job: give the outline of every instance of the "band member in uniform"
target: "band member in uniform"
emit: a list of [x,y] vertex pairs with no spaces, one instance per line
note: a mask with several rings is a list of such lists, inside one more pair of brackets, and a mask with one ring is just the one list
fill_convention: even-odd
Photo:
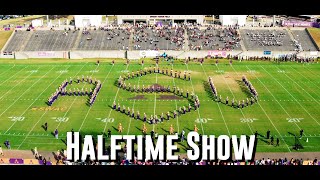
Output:
[[132,108],[132,112],[131,117],[134,118],[134,108]]
[[223,96],[219,95],[219,102],[222,102],[222,97]]
[[116,110],[116,104],[114,100],[113,105],[113,109]]
[[127,110],[128,108],[128,114],[130,117],[130,108],[128,106]]
[[147,133],[147,128],[145,123],[144,122],[142,129],[142,133],[145,134]]
[[112,59],[112,65],[116,64],[115,63],[114,59],[113,61]]
[[160,117],[161,122],[165,121],[164,120],[164,113],[162,113]]
[[191,73],[189,71],[188,75],[188,79],[190,82],[191,78]]
[[254,102],[254,100],[252,96],[251,98],[250,102],[251,100],[251,106]]
[[146,122],[147,120],[147,116],[145,112],[144,115],[143,121]]
[[227,95],[226,101],[226,105],[228,105],[228,102],[229,100]]
[[174,133],[174,129],[172,124],[171,123],[169,131],[170,135],[173,135]]
[[78,85],[80,83],[80,79],[78,75],[77,80]]
[[249,100],[250,99],[246,98],[246,106],[250,105],[249,104]]
[[243,109],[245,105],[245,101],[243,99],[242,103],[242,107]]
[[176,118],[177,114],[176,110],[174,110],[173,115],[174,118]]
[[189,91],[187,90],[186,95],[187,99],[189,96]]
[[124,105],[123,106],[122,112],[125,114],[126,109]]
[[232,100],[232,107],[234,107],[234,97]]
[[239,100],[238,103],[238,110],[241,106],[241,104]]
[[140,119],[140,114],[138,110],[137,113],[137,120]]
[[171,119],[170,118],[170,112],[168,110],[167,115],[167,120]]
[[190,112],[192,107],[191,106],[189,103],[188,108],[188,112]]
[[198,129],[195,123],[194,127],[194,131],[197,132],[198,132]]
[[123,129],[122,125],[123,124],[119,123],[118,128],[118,132],[121,133],[122,133]]
[[121,107],[119,103],[118,104],[118,111],[122,110],[121,109]]

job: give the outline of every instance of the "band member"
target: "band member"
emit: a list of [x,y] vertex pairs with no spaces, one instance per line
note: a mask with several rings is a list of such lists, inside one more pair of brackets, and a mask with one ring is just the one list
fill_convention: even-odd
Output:
[[126,109],[124,105],[123,106],[122,112],[125,114]]
[[174,110],[173,115],[175,119],[177,115],[177,112]]
[[220,94],[219,98],[219,102],[222,102],[222,96]]
[[180,96],[183,96],[183,90],[181,88]]
[[140,119],[140,114],[138,110],[137,113],[137,120]]
[[147,133],[147,128],[145,123],[144,122],[142,129],[142,133],[145,134]]
[[252,96],[250,102],[251,102],[251,106],[254,102],[254,98]]
[[167,120],[171,119],[170,118],[170,112],[168,110],[167,115]]
[[123,129],[122,125],[123,124],[119,123],[118,128],[118,132],[121,133],[122,133]]
[[242,107],[243,109],[245,105],[245,101],[243,100],[242,100]]
[[246,98],[246,106],[250,105],[249,104],[249,100],[250,99]]
[[130,117],[130,108],[128,106],[127,110],[128,108],[128,114]]
[[189,91],[187,90],[186,95],[187,99],[189,96]]
[[131,117],[134,118],[134,109],[132,107],[132,112]]
[[170,135],[173,135],[174,133],[174,129],[172,124],[171,123],[169,131]]
[[72,78],[70,76],[69,84],[72,84]]
[[239,100],[238,103],[238,110],[241,106],[241,104]]
[[114,59],[113,61],[112,59],[112,65],[116,64],[115,63]]
[[83,74],[82,76],[82,80],[80,81],[84,82],[85,81],[84,76]]
[[118,111],[122,110],[121,109],[121,107],[119,103],[118,104]]
[[162,113],[160,119],[162,123],[164,120],[164,113]]
[[146,122],[147,120],[147,116],[145,112],[144,115],[143,121]]
[[187,107],[183,106],[183,114],[187,113],[186,112],[186,108]]
[[188,79],[190,82],[191,78],[191,73],[189,71],[188,75]]
[[184,71],[184,80],[186,80],[186,71]]
[[226,105],[228,105],[228,102],[229,100],[227,96],[226,101]]
[[188,112],[190,112],[192,107],[191,106],[189,103],[188,108]]
[[234,107],[234,97],[232,100],[232,107]]
[[80,83],[80,79],[78,75],[77,80],[78,85]]
[[198,132],[198,129],[195,123],[194,127],[194,131],[197,132]]

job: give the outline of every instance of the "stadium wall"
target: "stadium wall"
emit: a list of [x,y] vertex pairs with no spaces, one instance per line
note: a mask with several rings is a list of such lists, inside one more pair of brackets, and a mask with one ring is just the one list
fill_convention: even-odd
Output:
[[92,58],[125,58],[125,51],[119,50],[112,50],[108,51],[70,51],[69,54],[69,58],[71,59],[75,59]]
[[313,45],[314,44],[318,51],[320,51],[320,48],[312,37],[307,27],[306,30],[306,31],[312,41]]
[[70,58],[68,56],[68,51],[22,51],[20,52],[16,52],[14,53],[15,59],[19,59],[40,58],[44,59],[47,58],[53,58],[66,59]]

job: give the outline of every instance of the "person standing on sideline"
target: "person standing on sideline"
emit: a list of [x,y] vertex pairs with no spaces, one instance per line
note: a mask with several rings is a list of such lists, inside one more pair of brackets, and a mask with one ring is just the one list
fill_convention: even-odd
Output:
[[58,139],[58,131],[59,130],[55,129],[54,134],[55,138]]
[[303,129],[301,129],[300,132],[300,140],[302,138],[303,134]]
[[270,130],[268,130],[267,133],[267,137],[265,138],[269,139],[270,137]]
[[44,124],[44,128],[46,132],[48,128],[48,123],[47,122]]
[[0,155],[4,156],[4,155],[1,145],[0,148]]
[[279,146],[279,138],[277,138],[276,142],[276,146]]
[[185,135],[185,131],[183,129],[181,133],[181,139],[180,137],[182,143],[183,142],[184,142]]

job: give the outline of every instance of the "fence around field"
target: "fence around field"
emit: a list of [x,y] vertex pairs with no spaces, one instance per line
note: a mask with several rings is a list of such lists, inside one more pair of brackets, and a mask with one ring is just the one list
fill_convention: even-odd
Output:
[[281,57],[287,55],[291,55],[296,54],[301,57],[310,58],[310,57],[315,58],[320,57],[319,51],[303,51],[299,53],[295,51],[271,51],[267,49],[263,51],[261,50],[252,51],[225,51],[211,50],[189,51],[160,50],[159,51],[137,50],[130,51],[120,50],[93,51],[29,51],[7,52],[0,52],[0,58],[13,59],[56,59],[78,59],[101,58],[112,58],[129,59],[152,58],[163,55],[164,53],[168,56],[173,56],[171,57],[181,59],[190,58],[203,58],[208,56],[215,57],[217,56],[222,57],[227,57],[228,55],[242,57],[267,57],[276,58]]

